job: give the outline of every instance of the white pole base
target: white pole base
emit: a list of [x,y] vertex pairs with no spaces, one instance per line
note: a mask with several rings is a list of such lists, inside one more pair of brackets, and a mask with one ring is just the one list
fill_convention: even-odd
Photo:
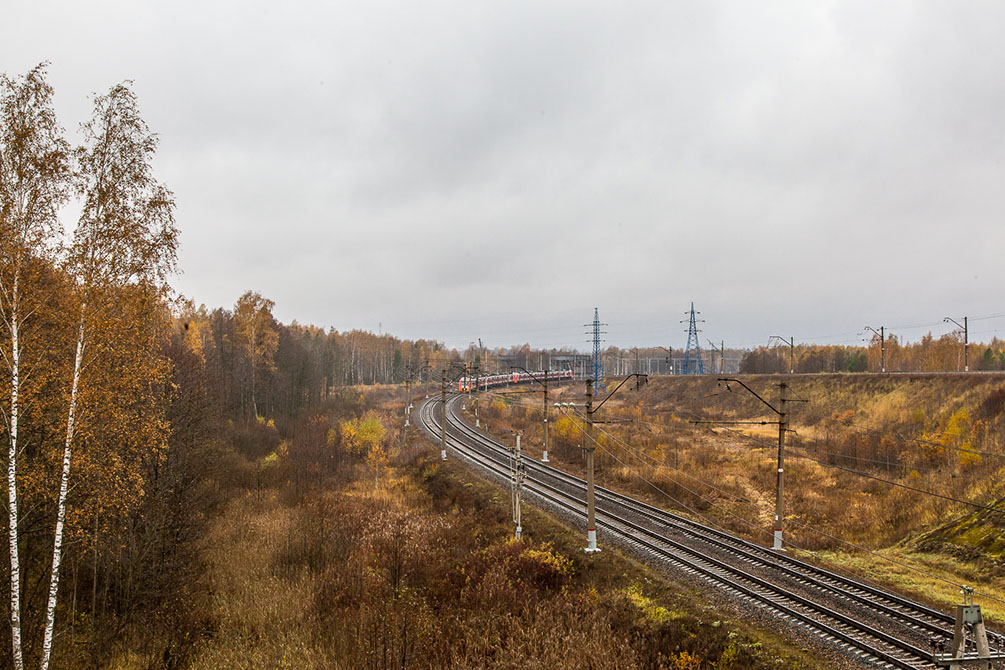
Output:
[[782,529],[774,529],[774,536],[773,549],[775,550],[784,551],[782,544]]
[[476,426],[474,427],[479,428],[480,426],[480,421],[477,417],[476,420]]
[[546,462],[544,463],[550,462],[548,456],[548,452],[549,451],[545,450],[542,457],[542,462]]
[[409,427],[409,421],[407,418],[404,425],[405,427]]
[[441,458],[444,462],[445,461],[447,460],[447,456],[445,448],[444,450],[441,450]]
[[588,546],[583,550],[587,553],[597,553],[601,551],[597,546],[596,533],[596,529],[588,530]]
[[516,540],[520,540],[522,536],[522,527],[519,525],[517,525],[515,531],[515,538]]

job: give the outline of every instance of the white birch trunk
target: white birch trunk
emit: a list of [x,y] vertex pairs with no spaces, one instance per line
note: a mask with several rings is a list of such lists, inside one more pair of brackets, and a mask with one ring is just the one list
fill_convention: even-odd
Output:
[[18,507],[16,481],[16,467],[18,452],[18,429],[19,409],[18,405],[20,361],[19,324],[20,315],[19,304],[19,277],[16,268],[14,275],[10,326],[12,347],[11,369],[12,383],[10,424],[10,439],[8,467],[9,537],[10,565],[10,591],[11,611],[12,659],[15,670],[23,670],[23,658],[21,634],[20,589],[20,570],[18,550]]
[[78,334],[64,448],[62,472],[58,503],[57,519],[55,529],[52,567],[40,666],[41,670],[47,670],[50,661],[55,621],[55,610],[57,602],[63,533],[66,511],[66,503],[71,462],[71,452],[74,430],[75,412],[84,344],[84,314],[86,302],[81,307],[81,317]]

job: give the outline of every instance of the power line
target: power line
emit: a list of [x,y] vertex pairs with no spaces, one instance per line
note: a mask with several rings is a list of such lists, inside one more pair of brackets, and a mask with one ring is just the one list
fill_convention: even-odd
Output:
[[[893,463],[883,460],[866,458],[826,451],[820,451],[820,447],[816,445],[810,446],[803,444],[799,445],[793,445],[795,448],[808,449],[824,455],[858,461],[866,463],[872,463],[882,465],[888,469],[895,467],[910,467],[915,470],[919,465],[909,466],[904,463]],[[935,466],[931,464],[926,464],[922,467],[934,468]]]
[[[800,456],[823,466],[837,469],[892,485],[976,508],[994,512],[1005,512],[1005,509],[987,506],[963,500],[889,480],[857,470],[834,464],[830,464],[802,453]],[[722,427],[722,429],[769,447],[775,447],[775,445],[745,433]],[[795,449],[806,450],[803,446],[792,445],[791,448]]]
[[[885,479],[871,474],[834,464],[830,464],[807,455],[803,454],[800,456],[824,466],[837,469],[881,482],[950,501],[961,504],[988,511],[997,512],[1005,512],[1005,509],[1001,508],[991,507],[941,494]],[[802,447],[792,445],[792,449],[801,449],[806,450]]]
[[[656,463],[644,455],[640,456],[635,454],[636,448],[631,446],[627,442],[603,428],[599,428],[600,432],[606,435],[619,444],[628,452],[651,467],[664,467],[685,477],[690,480],[694,481],[728,497],[732,498],[738,502],[757,507],[754,503],[703,480],[688,474],[679,469],[679,467],[673,467],[663,463]],[[703,497],[681,485],[682,487],[710,503],[713,501]]]
[[[599,448],[607,453],[615,460],[622,464],[649,486],[674,502],[711,524],[725,530],[725,527],[698,511],[693,509],[685,503],[677,499],[643,476],[630,466],[619,459],[585,431],[577,424],[581,431]],[[766,532],[747,520],[724,508],[707,498],[678,483],[683,488],[699,499],[705,501],[711,506],[734,518],[761,534]]]
[[[918,568],[825,532],[807,524],[791,521],[796,525],[841,543],[905,568],[914,572],[958,588],[963,588],[962,584],[950,581],[931,572]],[[623,462],[597,442],[597,446],[633,473],[648,485],[661,493],[669,499],[702,518],[712,525],[722,529],[729,530],[705,515],[693,509],[664,491],[648,480],[629,465]],[[817,552],[808,549],[790,540],[788,544],[813,556],[818,560],[841,570],[856,573],[837,563],[820,556]],[[748,521],[716,505],[699,494],[694,495],[752,528],[759,534],[766,533]],[[986,599],[998,602],[1005,602],[986,593],[974,592]]]
[[[937,443],[917,438],[899,438],[905,441],[911,441],[966,453],[995,458],[1005,458],[1005,454],[998,454]],[[854,429],[845,427],[840,429],[840,432],[863,436],[874,437],[879,433],[881,429]],[[745,433],[727,428],[720,424],[718,428],[773,448],[775,445]],[[718,423],[700,414],[680,408],[673,408],[677,411],[709,422],[713,424]],[[823,452],[827,455],[831,455],[858,460],[872,460],[827,452]],[[687,398],[682,394],[672,394],[672,397]],[[642,421],[650,425],[659,426],[662,424]],[[799,448],[807,448],[804,444]],[[886,461],[875,461],[882,463]]]
[[908,438],[911,440],[923,444],[940,447],[965,453],[998,458],[1005,458],[1005,455],[1001,454],[997,454],[958,447],[943,444],[917,438]]
[[971,321],[994,319],[1004,317],[1005,317],[1005,312],[997,313],[983,316],[973,317],[970,318]]
[[[949,580],[930,572],[828,533],[813,526],[793,520],[789,521],[795,525],[825,537],[916,573],[961,589],[963,585]],[[580,424],[576,423],[577,427],[602,450],[631,472],[647,485],[668,499],[718,528],[728,530],[719,523],[671,495],[607,449],[583,430]],[[679,483],[675,482],[685,490],[711,506],[732,517],[755,532],[755,535],[762,535],[767,532],[740,516],[724,508],[708,498]],[[813,556],[819,561],[842,571],[850,572],[861,577],[861,573],[850,570],[845,566],[822,557],[816,552],[789,541],[790,545]],[[960,501],[912,487],[905,487],[916,491],[950,499],[965,504],[977,506],[993,511],[1003,511],[996,508],[990,508]],[[987,593],[974,591],[984,599],[1001,603],[1005,602]],[[728,431],[773,447],[773,444],[766,443],[751,436],[727,428]],[[886,480],[838,466],[830,466],[882,481]],[[628,445],[620,438],[601,428],[602,432],[626,447]],[[715,490],[726,493],[720,489],[700,480],[695,480]],[[828,465],[808,456],[801,456],[824,465]],[[684,413],[699,416],[692,412],[683,409]],[[583,419],[577,415],[573,415],[574,418]],[[897,486],[896,482],[887,482]],[[869,578],[865,580],[874,583]]]
[[[940,494],[886,479],[867,473],[842,466],[825,462],[802,453],[800,457],[817,463],[826,467],[830,467],[906,489],[981,509],[996,512],[1005,512],[1005,509],[990,507]],[[723,427],[720,428],[766,446],[775,447],[775,445],[750,435]],[[791,448],[805,451],[806,447],[799,445],[791,445]]]

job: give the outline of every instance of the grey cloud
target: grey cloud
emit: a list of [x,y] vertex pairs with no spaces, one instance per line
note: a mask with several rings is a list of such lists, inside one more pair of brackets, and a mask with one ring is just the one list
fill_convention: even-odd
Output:
[[462,347],[479,336],[499,345],[528,341],[577,343],[595,305],[610,323],[611,343],[682,342],[678,315],[693,298],[719,340],[758,344],[777,329],[799,336],[838,334],[838,340],[876,318],[910,324],[939,321],[945,312],[1000,313],[991,288],[1001,284],[1005,158],[1005,44],[998,38],[1005,11],[999,3],[699,3],[447,2],[298,3],[180,2],[160,6],[108,1],[99,5],[49,1],[11,7],[8,25],[29,26],[0,40],[0,61],[11,75],[49,58],[61,116],[70,131],[88,114],[87,94],[132,77],[146,118],[162,138],[157,174],[175,190],[183,238],[181,290],[212,305],[228,305],[250,287],[276,300],[279,318],[347,328],[402,325],[402,335],[436,337]]

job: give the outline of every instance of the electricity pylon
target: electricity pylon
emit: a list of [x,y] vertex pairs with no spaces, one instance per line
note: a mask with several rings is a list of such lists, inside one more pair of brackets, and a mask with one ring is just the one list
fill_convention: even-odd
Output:
[[[700,343],[698,335],[699,331],[696,324],[700,322],[704,323],[704,320],[696,319],[696,314],[700,314],[700,312],[695,312],[694,305],[692,301],[690,311],[685,313],[689,318],[688,340],[683,363],[683,374],[704,374],[703,365],[701,356]],[[692,355],[696,361],[692,363]],[[684,319],[680,321],[684,324]]]
[[600,323],[598,308],[595,308],[595,314],[592,324],[584,324],[584,327],[592,327],[592,331],[588,331],[587,335],[592,333],[593,339],[592,377],[599,389],[603,382],[603,368],[601,352],[601,335],[606,334],[606,331],[602,331],[601,327],[609,325],[605,323]]

